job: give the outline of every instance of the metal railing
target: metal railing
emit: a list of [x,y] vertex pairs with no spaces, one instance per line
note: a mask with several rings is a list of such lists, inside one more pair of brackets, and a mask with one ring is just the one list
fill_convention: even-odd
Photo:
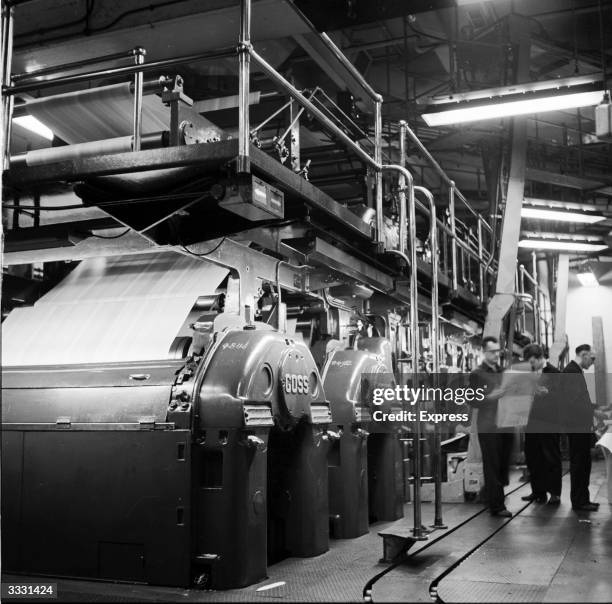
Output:
[[[6,131],[4,148],[8,147],[13,97],[18,94],[58,86],[63,86],[122,76],[134,76],[133,150],[138,151],[141,147],[143,74],[149,72],[182,64],[220,59],[238,55],[238,172],[250,171],[250,135],[249,102],[251,61],[255,62],[264,73],[290,97],[338,139],[352,153],[375,172],[375,241],[380,252],[386,251],[384,241],[383,172],[393,171],[402,179],[400,167],[382,163],[382,98],[367,82],[327,35],[316,32],[322,42],[354,80],[360,85],[373,103],[374,111],[374,130],[373,155],[356,142],[316,103],[275,70],[254,48],[250,40],[251,22],[251,0],[240,0],[240,34],[237,48],[229,48],[144,63],[145,49],[135,48],[130,51],[43,69],[33,72],[10,75],[13,9],[8,7],[3,13],[3,63],[5,67],[3,93],[3,109]],[[486,293],[485,282],[488,274],[494,273],[490,251],[487,255],[486,235],[492,233],[492,228],[470,204],[408,125],[404,122],[405,137],[413,143],[449,188],[448,207],[448,221],[436,220],[442,237],[437,237],[444,247],[442,269],[450,280],[454,291],[461,285],[468,288],[483,302]],[[130,57],[134,59],[134,65],[93,70],[69,75],[52,76],[69,70],[80,69],[109,61]],[[464,227],[455,216],[457,199],[467,209],[467,213],[477,221],[474,227]],[[405,252],[406,230],[405,220],[400,217],[400,252]],[[426,212],[428,208],[416,200],[417,207]],[[413,196],[409,182],[408,194]]]
[[[539,284],[537,269],[536,254],[532,251],[532,274],[522,263],[517,266],[515,282],[518,299],[522,301],[521,311],[517,319],[516,328],[522,333],[530,332],[534,336],[534,341],[548,347],[552,344],[553,332],[553,318],[550,298],[547,291]],[[527,318],[527,310],[531,311],[532,319],[530,326]],[[531,287],[526,289],[525,280],[529,282]],[[531,292],[526,290],[531,288]]]

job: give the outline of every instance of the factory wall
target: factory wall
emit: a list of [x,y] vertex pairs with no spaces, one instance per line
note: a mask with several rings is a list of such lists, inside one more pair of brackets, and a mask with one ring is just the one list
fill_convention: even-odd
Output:
[[[599,279],[600,285],[596,287],[582,287],[574,274],[570,273],[567,301],[567,308],[566,331],[568,337],[570,349],[570,358],[572,358],[575,347],[583,343],[593,344],[593,336],[592,321],[593,317],[601,317],[603,322],[605,365],[607,384],[607,401],[596,401],[599,403],[612,403],[612,271],[609,271]],[[587,380],[593,401],[595,401],[595,383],[594,368],[590,368],[587,373]],[[596,351],[601,357],[601,351]]]

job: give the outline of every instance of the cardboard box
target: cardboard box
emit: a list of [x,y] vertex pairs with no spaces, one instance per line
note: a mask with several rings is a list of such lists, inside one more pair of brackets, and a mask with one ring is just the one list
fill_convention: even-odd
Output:
[[452,482],[456,480],[463,480],[464,476],[467,451],[465,452],[452,452],[446,453],[446,482]]
[[[465,501],[464,492],[464,482],[461,478],[460,480],[454,480],[451,482],[443,482],[441,485],[441,497],[442,503],[461,503]],[[435,497],[434,492],[435,485],[432,483],[422,484],[421,491],[421,502],[433,502]]]
[[467,493],[479,493],[484,483],[484,479],[482,466],[482,462],[465,462],[464,483],[464,488]]

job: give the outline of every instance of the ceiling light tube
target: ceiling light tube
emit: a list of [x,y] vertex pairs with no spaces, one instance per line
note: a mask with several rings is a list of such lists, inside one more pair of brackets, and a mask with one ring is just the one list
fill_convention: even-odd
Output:
[[567,94],[555,94],[551,91],[549,95],[542,97],[506,101],[500,100],[491,101],[490,103],[464,107],[451,108],[433,113],[423,113],[422,116],[428,126],[432,127],[508,117],[573,108],[598,105],[601,101],[603,96],[603,91],[592,91]]
[[589,270],[589,271],[577,273],[577,277],[580,283],[584,287],[595,287],[599,286],[599,283],[593,272]]
[[54,136],[53,131],[33,116],[27,115],[13,118],[13,122],[26,129],[48,140],[53,140]]
[[574,252],[598,252],[609,248],[604,244],[598,244],[581,241],[562,241],[547,239],[523,239],[519,241],[519,247],[522,248],[540,250],[549,250]]
[[523,201],[523,205],[538,207],[549,209],[566,210],[582,212],[592,212],[599,213],[602,209],[600,205],[590,204],[564,201],[541,198],[524,197]]
[[602,215],[590,214],[582,212],[574,212],[562,211],[537,207],[529,207],[523,206],[521,210],[521,216],[525,218],[561,222],[592,224],[605,220],[607,218]]

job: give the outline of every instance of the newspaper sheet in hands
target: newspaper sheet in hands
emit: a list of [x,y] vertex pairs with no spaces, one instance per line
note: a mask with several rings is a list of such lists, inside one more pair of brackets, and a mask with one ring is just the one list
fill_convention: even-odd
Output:
[[508,370],[503,375],[501,387],[505,393],[499,400],[497,414],[497,426],[501,428],[508,428],[524,426],[527,424],[529,415],[540,377],[539,373],[528,371],[520,371]]

